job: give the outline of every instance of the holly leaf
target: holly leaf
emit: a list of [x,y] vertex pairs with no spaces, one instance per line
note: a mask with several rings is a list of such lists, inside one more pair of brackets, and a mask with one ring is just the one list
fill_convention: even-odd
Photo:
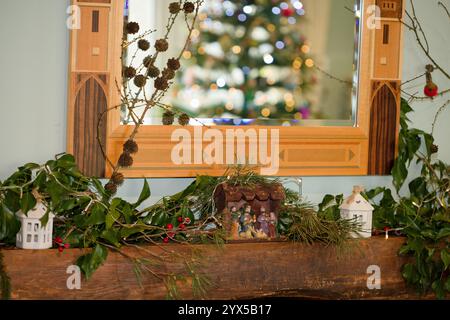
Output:
[[119,247],[121,246],[119,242],[119,236],[118,232],[112,229],[110,230],[104,230],[101,235],[102,238],[106,240],[110,243],[117,247]]
[[149,186],[147,181],[145,178],[143,188],[137,202],[133,204],[133,208],[136,208],[146,200],[150,197],[151,194]]
[[105,209],[102,205],[101,205],[97,203],[92,206],[91,214],[90,212],[90,214],[83,224],[84,226],[95,225],[103,224],[104,223],[106,218]]
[[105,222],[106,224],[106,228],[109,229],[113,226],[114,222],[116,222],[120,217],[120,213],[117,209],[117,206],[121,203],[121,199],[117,198],[116,198],[112,200],[110,208],[106,216]]
[[82,256],[77,259],[76,263],[84,273],[87,279],[89,279],[94,271],[103,264],[107,257],[108,253],[107,249],[104,246],[97,244],[91,253]]

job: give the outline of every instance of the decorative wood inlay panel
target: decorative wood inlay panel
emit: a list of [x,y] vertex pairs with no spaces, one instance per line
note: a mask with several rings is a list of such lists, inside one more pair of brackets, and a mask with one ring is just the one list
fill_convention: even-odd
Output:
[[106,7],[97,7],[81,6],[81,29],[77,30],[76,37],[76,65],[76,70],[105,72],[108,68],[108,57],[107,53],[108,49],[108,30],[110,8]]
[[372,84],[372,95],[373,99],[370,116],[371,120],[369,142],[369,166],[368,170],[370,175],[389,175],[396,155],[396,148],[398,136],[398,129],[399,105],[400,93],[399,82],[390,82],[374,81]]
[[380,8],[381,12],[381,17],[384,18],[397,18],[397,19],[402,17],[403,9],[403,0],[377,0],[376,5]]
[[[85,175],[103,177],[105,173],[105,161],[97,141],[97,125],[100,113],[106,110],[107,106],[107,97],[103,86],[99,81],[97,77],[90,75],[84,75],[85,79],[78,88],[74,105],[74,124],[73,147],[74,153],[78,166]],[[100,130],[102,142],[106,140],[106,125],[104,122]]]

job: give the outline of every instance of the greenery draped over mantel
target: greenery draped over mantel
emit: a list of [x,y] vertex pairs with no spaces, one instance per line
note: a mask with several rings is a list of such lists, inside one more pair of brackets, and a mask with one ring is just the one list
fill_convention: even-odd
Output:
[[[423,294],[433,290],[439,298],[444,298],[450,291],[450,206],[450,167],[446,163],[434,159],[437,148],[431,135],[421,130],[408,127],[408,114],[413,111],[406,99],[401,101],[401,128],[399,136],[399,153],[392,170],[393,188],[381,187],[366,191],[363,195],[371,202],[375,209],[373,215],[373,226],[376,232],[381,231],[406,236],[406,243],[400,250],[400,255],[410,255],[414,257],[414,262],[406,264],[401,268],[402,275],[407,283]],[[319,206],[319,210],[327,216],[337,216],[339,212],[338,206],[342,203],[343,195],[326,195],[323,201]],[[415,177],[408,177],[409,173],[416,170],[409,170],[413,164],[419,167],[419,175]],[[407,186],[407,195],[402,195],[401,189],[406,186],[407,179],[411,179]]]

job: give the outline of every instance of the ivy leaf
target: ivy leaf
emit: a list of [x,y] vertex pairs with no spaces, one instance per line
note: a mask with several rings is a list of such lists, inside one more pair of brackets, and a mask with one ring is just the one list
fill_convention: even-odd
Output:
[[447,249],[443,249],[441,252],[441,260],[443,261],[444,265],[444,270],[446,270],[450,264],[450,254]]
[[145,178],[144,183],[144,185],[138,200],[134,205],[133,203],[133,208],[136,208],[146,200],[150,197],[151,194],[149,186],[147,181]]
[[1,241],[8,240],[14,241],[16,235],[20,228],[20,223],[19,221],[15,216],[4,204],[0,204],[0,239]]
[[30,193],[32,192],[27,192],[26,194],[25,192],[20,200],[20,206],[21,210],[25,215],[32,209],[36,206],[36,200],[32,194]]
[[64,154],[64,155],[57,159],[56,162],[56,166],[61,168],[68,169],[75,167],[76,165],[74,156],[70,154]]
[[45,227],[47,224],[49,219],[50,211],[48,208],[46,212],[44,215],[40,220],[42,227]]
[[108,253],[107,249],[103,245],[97,244],[91,253],[82,256],[78,258],[76,263],[84,273],[87,279],[89,279],[94,271],[103,264],[107,257]]
[[61,186],[55,181],[53,180],[48,183],[46,187],[49,194],[51,198],[52,204],[52,206],[54,209],[58,207],[60,203],[65,192],[62,186]]
[[395,162],[391,172],[393,177],[393,183],[397,191],[401,190],[400,189],[403,185],[406,178],[408,174],[408,169],[407,171],[406,163],[403,158],[399,156]]

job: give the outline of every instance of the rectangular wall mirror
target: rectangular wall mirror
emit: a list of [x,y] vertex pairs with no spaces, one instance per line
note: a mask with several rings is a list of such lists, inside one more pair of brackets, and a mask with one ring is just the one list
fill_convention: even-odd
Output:
[[[251,125],[274,126],[352,126],[356,124],[360,22],[360,0],[312,0],[281,2],[277,5],[269,1],[264,5],[257,1],[237,1],[205,0],[200,11],[199,22],[193,32],[192,43],[183,55],[182,63],[184,67],[177,76],[171,89],[163,101],[187,113],[196,119],[191,125]],[[156,39],[162,36],[169,14],[165,1],[127,0],[124,9],[124,23],[139,21],[144,30],[158,30],[151,38]],[[176,55],[183,47],[187,32],[184,21],[178,19],[166,57]],[[127,52],[127,62],[142,61],[148,53],[130,48]],[[156,110],[145,117],[145,124],[160,125],[162,110]],[[134,124],[125,108],[121,120],[121,124]],[[150,82],[146,91],[151,92],[152,87]],[[127,41],[134,37],[129,35]]]
[[[191,115],[190,125],[183,127],[191,141],[189,161],[173,162],[173,151],[182,139],[173,132],[182,126],[162,126],[163,108],[154,108],[147,113],[136,137],[140,147],[132,167],[122,170],[127,177],[188,177],[200,174],[220,175],[230,165],[240,161],[238,155],[208,163],[196,148],[203,148],[213,141],[205,138],[205,131],[214,127],[226,137],[228,132],[242,131],[246,138],[264,133],[267,141],[279,140],[276,146],[269,143],[267,152],[277,161],[277,170],[270,174],[287,176],[388,174],[396,154],[400,95],[400,64],[402,48],[402,26],[399,20],[403,13],[403,1],[365,0],[248,0],[244,1],[218,0],[204,0],[189,44],[182,54],[181,67],[161,102]],[[107,155],[114,163],[122,152],[122,145],[135,127],[127,107],[119,107],[109,111],[105,118],[98,118],[113,106],[120,106],[120,95],[117,88],[122,81],[122,68],[133,64],[142,69],[142,61],[152,52],[154,41],[162,37],[169,17],[168,1],[148,0],[72,0],[81,12],[81,27],[71,31],[71,46],[68,131],[68,151],[74,153],[86,173],[99,176],[110,175],[111,169],[98,147],[96,137],[103,141]],[[156,66],[162,69],[166,61],[182,50],[187,32],[184,18],[177,20],[168,39],[169,47],[158,59]],[[151,45],[148,51],[139,50],[136,46],[122,50],[121,45],[148,30],[157,30],[144,35]],[[236,150],[244,150],[249,154],[252,146],[249,139],[223,142],[224,150],[230,142]],[[136,35],[124,35],[124,25],[131,21],[139,22],[141,32]],[[144,91],[153,92],[153,81],[147,81]],[[131,83],[126,90],[134,92],[138,89]],[[132,111],[137,118],[142,111],[137,108]],[[246,154],[244,161],[251,162]]]

